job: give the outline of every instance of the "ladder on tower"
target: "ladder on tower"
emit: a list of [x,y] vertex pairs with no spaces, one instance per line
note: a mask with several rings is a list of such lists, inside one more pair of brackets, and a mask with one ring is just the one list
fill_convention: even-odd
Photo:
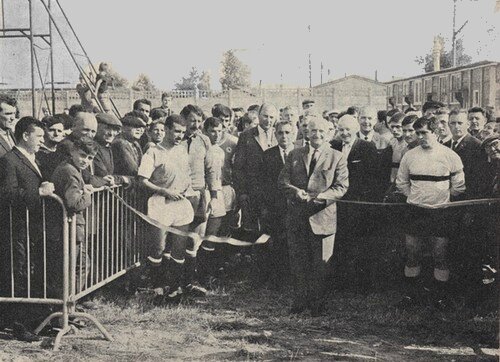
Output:
[[[98,91],[96,88],[96,83],[91,75],[86,73],[75,57],[75,52],[71,49],[65,36],[61,30],[61,27],[56,18],[54,13],[49,4],[46,3],[46,0],[40,0],[46,11],[49,17],[49,20],[55,28],[79,73],[95,100],[101,113],[105,111],[97,95]],[[64,10],[60,4],[59,0],[54,0],[63,17],[65,22],[69,27],[76,40],[79,47],[88,63],[90,71],[97,75],[98,73],[93,64],[89,56],[69,20]],[[111,97],[109,99],[112,106],[112,111],[116,117],[121,118],[120,112],[119,111]]]

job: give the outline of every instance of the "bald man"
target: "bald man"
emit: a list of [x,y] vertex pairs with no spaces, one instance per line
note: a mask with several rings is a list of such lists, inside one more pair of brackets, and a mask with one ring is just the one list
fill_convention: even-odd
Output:
[[279,176],[278,182],[280,189],[284,191],[288,199],[287,218],[287,236],[290,253],[290,262],[294,283],[294,299],[290,313],[295,314],[310,309],[313,316],[320,315],[324,308],[324,299],[326,266],[333,252],[333,242],[336,231],[336,206],[335,201],[342,198],[349,187],[347,165],[346,161],[341,152],[331,148],[328,142],[328,122],[321,118],[313,118],[308,125],[309,145],[292,150],[286,159],[284,168]]
[[[54,170],[67,156],[67,152],[70,148],[71,143],[85,136],[92,138],[96,135],[98,123],[94,114],[86,112],[79,112],[75,115],[72,128],[71,129],[71,134],[66,137],[66,139],[59,143],[55,152],[52,158],[45,158],[44,164],[41,164],[41,170],[44,176],[50,179]],[[97,187],[105,185],[104,184],[98,185],[93,185]]]
[[366,141],[371,142],[375,145],[377,149],[381,150],[387,148],[389,145],[388,139],[376,132],[375,133],[374,127],[378,121],[377,114],[377,110],[371,107],[364,107],[360,109],[359,118],[359,123],[360,129],[356,134],[358,138]]
[[242,226],[244,230],[254,232],[259,232],[259,221],[261,210],[261,203],[264,192],[262,182],[263,178],[262,171],[263,155],[266,150],[276,145],[277,143],[274,130],[274,124],[279,118],[279,113],[277,109],[274,105],[264,103],[259,110],[259,122],[258,126],[245,131],[240,135],[235,152],[233,168],[233,178],[234,186],[239,203],[242,209]]

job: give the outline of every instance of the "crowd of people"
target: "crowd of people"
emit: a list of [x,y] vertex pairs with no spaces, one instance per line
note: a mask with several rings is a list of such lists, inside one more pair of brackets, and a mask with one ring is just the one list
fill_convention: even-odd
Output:
[[[83,212],[90,206],[93,188],[116,185],[141,189],[147,193],[147,215],[165,226],[205,235],[229,236],[254,243],[262,234],[270,234],[270,241],[256,249],[257,279],[276,287],[289,281],[294,290],[291,314],[309,310],[314,316],[323,314],[331,266],[339,273],[348,249],[360,246],[365,237],[379,231],[387,221],[380,211],[363,211],[364,203],[409,204],[403,214],[393,215],[404,234],[402,241],[406,251],[404,297],[398,305],[404,307],[422,302],[422,267],[423,241],[429,241],[434,261],[434,303],[446,309],[450,274],[449,247],[456,237],[467,241],[473,266],[479,270],[479,282],[493,283],[498,263],[496,239],[498,214],[489,209],[481,214],[472,206],[457,208],[440,207],[453,201],[499,198],[500,144],[500,126],[486,109],[475,107],[468,110],[450,109],[441,103],[428,100],[419,111],[415,108],[383,110],[353,106],[344,111],[318,111],[314,100],[304,100],[301,112],[291,105],[279,109],[268,103],[250,106],[247,110],[215,104],[208,115],[199,107],[191,103],[175,113],[169,94],[162,95],[162,104],[154,109],[148,99],[135,100],[132,110],[120,119],[114,115],[106,95],[106,69],[101,69],[99,98],[107,112],[95,114],[95,105],[88,100],[70,108],[68,114],[47,115],[41,120],[28,116],[20,118],[16,100],[0,94],[0,193],[2,205],[16,205],[15,219],[24,219],[23,207],[30,209],[32,222],[36,222],[42,197],[55,193],[60,197],[69,213],[77,215],[77,244],[82,245],[85,222]],[[226,246],[206,240],[198,247],[192,238],[152,227],[147,240],[142,241],[147,251],[143,282],[145,287],[163,290],[156,302],[171,305],[186,296],[203,297],[229,254]],[[0,287],[8,290],[12,274],[20,283],[31,271],[26,268],[26,231],[14,240],[15,266],[3,263]],[[32,338],[16,313],[9,320],[19,338]],[[359,204],[338,203],[339,199]],[[7,243],[2,241],[1,249],[7,250]]]

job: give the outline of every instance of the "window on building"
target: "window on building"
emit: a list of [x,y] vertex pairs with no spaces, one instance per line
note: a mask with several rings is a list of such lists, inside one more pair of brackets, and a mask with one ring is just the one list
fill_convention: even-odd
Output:
[[477,106],[481,105],[479,103],[479,90],[474,90],[473,93],[473,106]]

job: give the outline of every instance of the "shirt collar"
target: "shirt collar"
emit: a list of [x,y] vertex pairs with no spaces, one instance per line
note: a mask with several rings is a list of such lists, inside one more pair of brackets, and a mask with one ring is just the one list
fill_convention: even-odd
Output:
[[455,147],[456,146],[461,143],[464,138],[465,138],[467,134],[464,134],[462,137],[457,140],[456,141],[452,139],[452,143]]
[[[257,126],[259,133],[260,134],[265,135],[266,133],[266,131],[259,125]],[[270,131],[270,129],[267,130]]]
[[30,154],[23,148],[16,145],[17,146],[14,146],[19,152],[29,160],[33,162],[35,161],[35,154]]

